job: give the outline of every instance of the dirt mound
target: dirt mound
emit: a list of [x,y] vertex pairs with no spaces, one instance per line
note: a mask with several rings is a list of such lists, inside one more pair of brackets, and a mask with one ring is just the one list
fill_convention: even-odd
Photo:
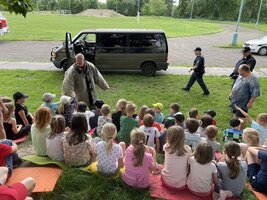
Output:
[[89,9],[85,10],[75,15],[83,16],[87,16],[102,17],[121,17],[125,15],[123,15],[118,13],[113,10],[105,9]]

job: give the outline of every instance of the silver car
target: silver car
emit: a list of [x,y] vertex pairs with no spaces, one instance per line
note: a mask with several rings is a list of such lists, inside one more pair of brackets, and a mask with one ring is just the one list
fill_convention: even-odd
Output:
[[8,33],[9,32],[9,28],[8,27],[6,18],[3,16],[1,12],[0,13],[0,36],[1,36]]
[[256,53],[263,56],[266,55],[267,55],[267,36],[262,37],[264,38],[252,40],[246,41],[243,45],[243,47],[247,46],[250,47],[252,53]]

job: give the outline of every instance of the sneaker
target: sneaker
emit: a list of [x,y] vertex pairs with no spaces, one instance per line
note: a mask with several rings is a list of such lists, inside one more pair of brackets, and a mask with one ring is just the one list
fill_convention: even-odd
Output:
[[187,91],[191,90],[187,88],[182,88],[182,90]]

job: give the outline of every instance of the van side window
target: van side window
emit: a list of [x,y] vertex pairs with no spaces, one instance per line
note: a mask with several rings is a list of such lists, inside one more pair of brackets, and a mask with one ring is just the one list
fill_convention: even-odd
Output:
[[164,41],[162,35],[160,34],[130,34],[130,47],[135,47],[152,48],[160,48],[164,45]]

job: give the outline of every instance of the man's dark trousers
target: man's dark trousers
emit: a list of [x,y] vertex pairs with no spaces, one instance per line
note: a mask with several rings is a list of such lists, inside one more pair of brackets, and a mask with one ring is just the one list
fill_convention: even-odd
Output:
[[193,72],[186,87],[187,90],[188,88],[188,90],[192,87],[195,82],[196,80],[204,92],[205,93],[209,93],[209,91],[203,80],[203,73]]

